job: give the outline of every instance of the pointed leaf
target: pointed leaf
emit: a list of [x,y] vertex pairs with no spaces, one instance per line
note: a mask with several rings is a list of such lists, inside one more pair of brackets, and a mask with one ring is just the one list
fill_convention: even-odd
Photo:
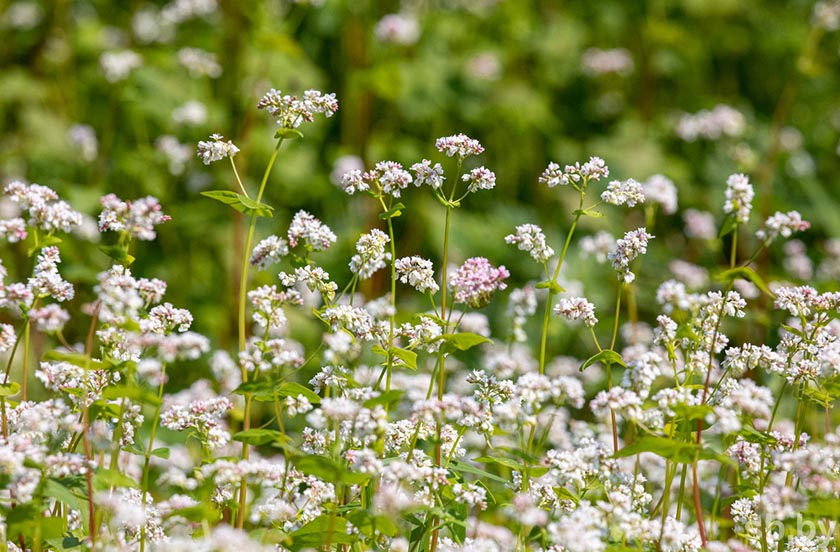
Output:
[[593,364],[600,362],[607,365],[617,364],[626,368],[626,365],[618,353],[609,349],[605,349],[586,360],[582,365],[580,369],[581,372]]

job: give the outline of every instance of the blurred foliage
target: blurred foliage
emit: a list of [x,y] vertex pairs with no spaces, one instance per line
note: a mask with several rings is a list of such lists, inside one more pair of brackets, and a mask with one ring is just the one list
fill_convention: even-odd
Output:
[[[235,285],[244,224],[230,210],[199,195],[199,190],[235,186],[229,164],[202,165],[194,154],[194,143],[218,131],[242,148],[236,159],[242,177],[255,187],[272,150],[272,122],[254,108],[258,99],[270,86],[294,94],[311,87],[337,93],[341,106],[338,116],[310,127],[305,138],[284,147],[265,196],[276,216],[260,225],[257,237],[284,232],[293,212],[303,207],[323,219],[343,240],[323,261],[338,282],[344,279],[356,236],[379,222],[367,201],[347,197],[329,180],[334,161],[343,155],[359,155],[367,166],[386,158],[408,165],[425,157],[444,161],[433,147],[435,137],[463,132],[480,140],[487,150],[480,161],[499,175],[495,191],[476,195],[458,215],[453,230],[455,261],[481,254],[506,265],[521,282],[539,276],[529,258],[502,240],[515,224],[541,223],[555,246],[561,244],[572,218],[574,195],[535,184],[549,160],[563,165],[595,155],[605,158],[614,178],[643,180],[658,172],[671,178],[679,188],[680,205],[719,213],[727,174],[748,172],[756,185],[759,216],[795,208],[816,225],[805,239],[813,248],[820,238],[840,235],[836,206],[840,117],[838,35],[813,24],[811,1],[697,0],[586,1],[512,0],[424,0],[220,1],[130,2],[47,0],[2,3],[0,55],[0,179],[21,178],[53,187],[78,208],[96,217],[98,196],[112,191],[126,200],[153,193],[173,220],[160,228],[158,241],[141,245],[133,271],[169,281],[168,301],[192,309],[198,330],[229,346],[235,341]],[[683,238],[680,215],[659,215],[651,231],[662,239],[641,268],[639,305],[645,305],[675,252],[694,262],[722,264],[725,258],[701,257],[701,247]],[[440,250],[442,209],[429,195],[413,189],[406,194],[407,213],[397,220],[398,254],[437,255]],[[685,142],[674,132],[681,116],[723,103],[741,111],[746,123],[741,136]],[[605,266],[571,262],[566,278],[588,282],[585,290],[601,305],[612,302],[614,277]],[[109,261],[105,255],[70,246],[64,251],[72,280],[91,283]],[[633,64],[616,72],[591,72],[583,61],[590,48],[623,48]],[[121,80],[109,81],[102,67],[103,54],[128,49],[140,55],[143,63]],[[192,74],[178,58],[188,46],[214,54],[222,72],[216,76]],[[605,229],[617,234],[643,221],[622,220],[618,209],[582,225],[585,233]],[[93,127],[99,147],[95,156],[86,157],[68,135],[78,123]],[[189,154],[179,167],[156,145],[162,135],[174,136]],[[200,102],[207,114],[190,123],[172,115],[187,102]],[[382,17],[396,12],[409,24],[387,40]],[[380,278],[363,291],[383,294],[387,283]],[[412,38],[412,21],[420,33]]]

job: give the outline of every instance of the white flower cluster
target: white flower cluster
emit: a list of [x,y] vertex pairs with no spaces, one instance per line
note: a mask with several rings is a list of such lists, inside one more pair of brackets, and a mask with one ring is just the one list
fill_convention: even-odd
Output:
[[723,209],[725,213],[733,215],[738,223],[748,223],[752,207],[752,203],[754,196],[754,190],[747,176],[743,174],[732,174],[727,178],[725,196],[726,200]]
[[615,205],[622,205],[627,204],[628,207],[633,207],[638,203],[644,203],[645,199],[642,186],[639,182],[631,178],[624,181],[620,181],[616,180],[609,183],[607,188],[601,195],[601,199],[606,202]]
[[395,269],[400,281],[413,287],[421,293],[429,292],[433,294],[440,289],[434,278],[434,272],[432,262],[417,256],[399,258],[395,263]]
[[584,183],[590,180],[596,181],[609,176],[609,169],[606,165],[604,160],[599,157],[591,157],[588,161],[582,164],[577,162],[573,165],[566,165],[562,170],[557,163],[551,162],[538,179],[539,183],[546,185],[550,188],[559,185],[571,185],[577,188],[579,184]]
[[532,224],[519,225],[515,228],[516,232],[505,237],[505,242],[509,244],[516,244],[520,250],[529,252],[533,259],[539,263],[544,264],[554,255],[554,250],[546,244],[546,237],[542,230],[539,226]]
[[130,201],[123,201],[113,194],[108,194],[100,199],[103,210],[99,218],[99,232],[111,231],[126,232],[133,237],[146,241],[150,241],[156,238],[154,227],[172,218],[162,213],[162,209],[157,198],[150,196]]
[[349,265],[351,272],[356,273],[360,279],[365,279],[369,278],[377,271],[386,266],[386,262],[391,260],[391,253],[385,251],[385,247],[390,241],[389,236],[380,230],[376,229],[372,229],[371,231],[361,236],[356,244],[356,249],[357,253],[351,258]]
[[635,279],[635,274],[629,269],[630,263],[640,255],[646,253],[649,240],[655,237],[648,233],[644,227],[639,229],[627,232],[622,239],[617,240],[615,246],[615,250],[609,253],[608,257],[613,267],[618,273],[620,279],[625,283],[632,283]]

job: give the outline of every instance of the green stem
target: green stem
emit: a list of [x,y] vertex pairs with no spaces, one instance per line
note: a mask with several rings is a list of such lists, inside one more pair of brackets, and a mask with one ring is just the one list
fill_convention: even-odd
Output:
[[[244,352],[246,348],[246,307],[249,269],[250,265],[249,261],[254,237],[257,217],[255,212],[251,217],[245,245],[243,252],[243,260],[240,278],[238,323],[239,337],[239,351]],[[277,143],[264,173],[256,199],[257,203],[261,202],[269,176],[277,158],[279,151],[284,139],[280,138]],[[239,501],[236,526],[241,529],[244,524],[245,505],[247,497],[247,487],[244,477],[240,484]],[[246,393],[243,423],[243,431],[250,429],[251,402],[252,396]],[[249,456],[249,447],[248,443],[242,443],[241,460],[247,460]],[[249,380],[247,371],[243,365],[241,369],[242,382],[245,383]]]
[[[166,376],[166,365],[162,364],[161,379],[159,386],[153,421],[151,428],[149,442],[147,449],[144,455],[144,462],[142,486],[143,492],[143,499],[142,504],[145,512],[147,499],[149,492],[150,464],[150,460],[152,453],[158,425],[159,425],[162,400]],[[145,523],[141,528],[140,550],[143,552],[145,548]]]
[[[547,342],[549,321],[554,298],[556,294],[552,288],[549,288],[548,295],[545,307],[541,334],[539,368],[539,374],[543,375],[545,371]],[[584,199],[585,195],[582,188],[579,194],[579,204],[578,209],[566,238],[565,242],[556,266],[550,281],[556,283],[560,271],[564,262],[573,235],[582,214]]]

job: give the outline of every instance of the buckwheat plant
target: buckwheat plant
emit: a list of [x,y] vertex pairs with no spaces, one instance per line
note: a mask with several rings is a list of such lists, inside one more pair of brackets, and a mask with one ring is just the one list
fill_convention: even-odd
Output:
[[[0,236],[7,243],[0,266],[0,351],[6,367],[0,389],[0,525],[6,550],[128,550],[545,551],[833,550],[840,477],[840,435],[832,411],[840,389],[840,294],[811,276],[836,277],[840,248],[834,240],[826,243],[827,258],[816,266],[803,241],[788,240],[811,226],[799,212],[779,212],[756,225],[750,176],[736,173],[727,179],[717,213],[688,210],[680,214],[675,185],[666,176],[608,181],[610,170],[600,157],[564,166],[550,162],[537,183],[571,195],[575,208],[559,217],[567,226],[546,229],[524,220],[503,239],[533,263],[540,281],[527,281],[490,258],[452,253],[455,213],[474,194],[489,194],[504,183],[478,161],[485,148],[462,133],[437,139],[428,157],[415,162],[382,161],[338,175],[343,201],[371,201],[379,215],[356,236],[338,236],[318,212],[299,210],[283,222],[263,200],[281,146],[320,114],[331,116],[338,110],[335,96],[311,90],[296,98],[271,89],[257,104],[277,122],[276,144],[255,194],[241,178],[235,161],[248,154],[218,134],[198,144],[198,157],[204,164],[229,159],[235,189],[204,192],[248,217],[237,297],[237,348],[227,351],[194,332],[192,312],[167,300],[167,283],[135,268],[149,241],[168,231],[168,217],[155,197],[125,200],[109,193],[100,199],[99,244],[87,243],[77,229],[88,219],[45,186],[15,181],[3,186],[8,208]],[[666,264],[673,276],[660,277],[647,265],[663,257],[667,241],[653,237],[662,216],[679,216],[692,246],[706,246],[719,239],[728,247],[720,266],[700,266],[677,255]],[[439,251],[425,257],[396,232],[395,218],[412,214],[418,193],[435,197],[443,239]],[[67,241],[99,263],[94,283],[72,281]],[[566,260],[574,249],[593,264],[585,285],[572,281],[577,267]],[[168,379],[186,366],[206,368],[207,377],[176,386]],[[683,134],[710,139],[720,133],[697,118]],[[64,328],[71,321],[87,327],[78,343]],[[338,244],[352,250],[332,274]],[[591,218],[587,236],[578,235],[582,217]],[[562,244],[551,242],[556,231],[565,232]]]

